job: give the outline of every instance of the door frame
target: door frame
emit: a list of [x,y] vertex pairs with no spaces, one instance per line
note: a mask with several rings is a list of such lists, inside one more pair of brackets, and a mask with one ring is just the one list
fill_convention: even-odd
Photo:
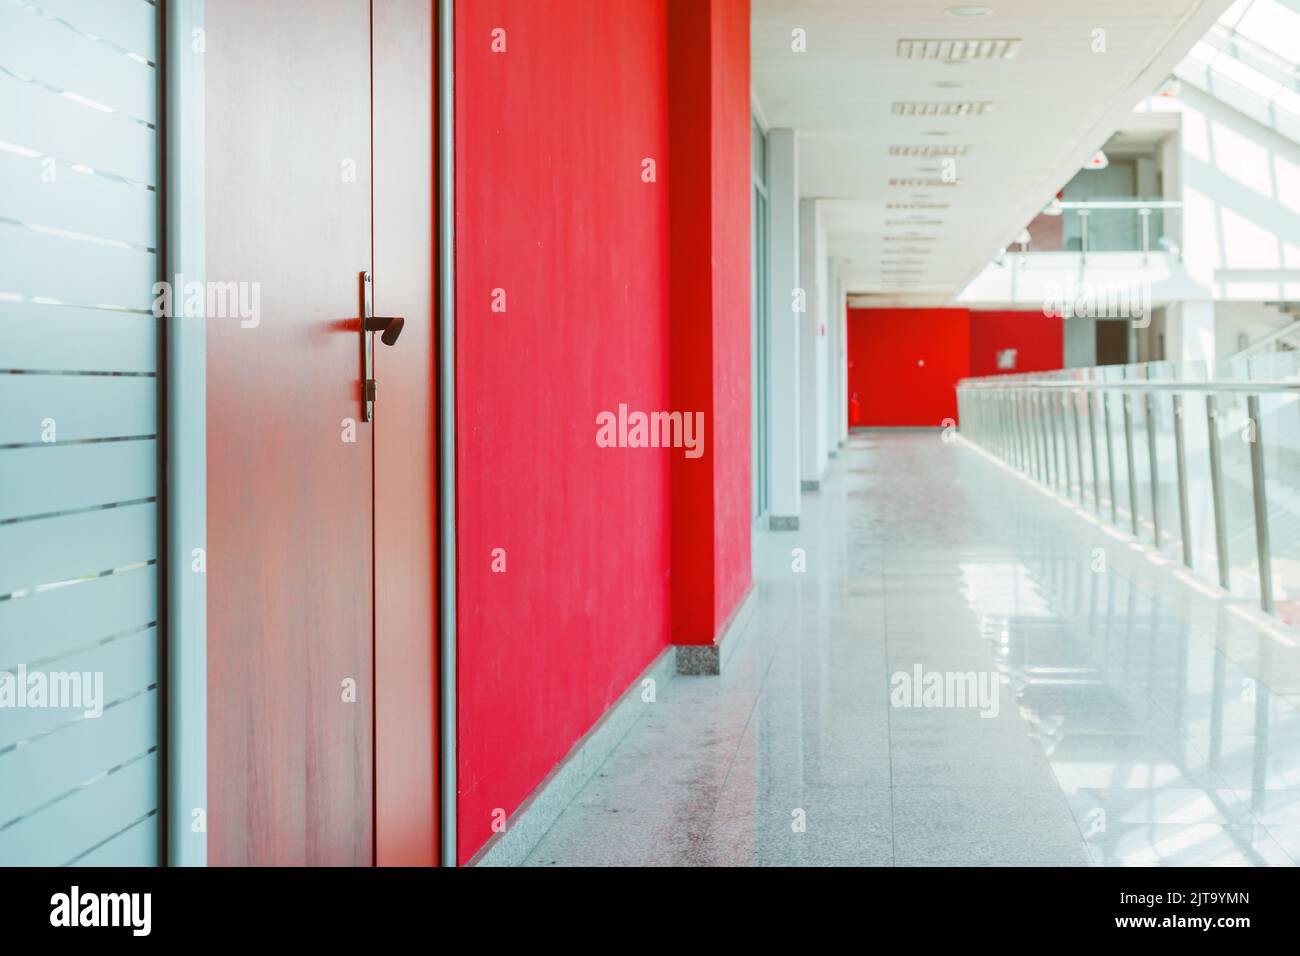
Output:
[[[183,306],[174,319],[163,322],[166,498],[162,548],[164,704],[162,823],[165,864],[172,866],[207,866],[207,584],[205,571],[207,514],[206,331],[202,317],[184,315]],[[437,429],[435,511],[438,524],[437,603],[434,690],[437,725],[433,819],[442,865],[456,866],[455,442],[454,225],[453,0],[437,0],[430,78],[434,84],[433,209],[437,257],[432,315],[438,384],[430,423]],[[194,48],[205,36],[204,0],[165,0],[159,5],[163,86],[163,173],[160,203],[163,229],[162,274],[202,282],[205,278],[205,75],[203,51]]]
[[[172,866],[204,866],[207,862],[207,606],[206,583],[206,334],[204,318],[185,314],[185,295],[174,295],[175,317],[163,320],[163,391],[165,398],[165,515],[162,547],[164,702],[163,765],[166,778],[162,804],[165,863]],[[163,276],[202,282],[205,277],[205,57],[193,47],[204,34],[204,0],[168,0],[159,6],[163,81],[163,171],[160,204],[163,220]]]
[[436,49],[436,174],[437,310],[436,315],[438,384],[436,418],[438,452],[436,517],[439,536],[438,584],[438,705],[439,843],[442,866],[457,867],[457,689],[456,478],[455,246],[454,77],[454,0],[437,0]]

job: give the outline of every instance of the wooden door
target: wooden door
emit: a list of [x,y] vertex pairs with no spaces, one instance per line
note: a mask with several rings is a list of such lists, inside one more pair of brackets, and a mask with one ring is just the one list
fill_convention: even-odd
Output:
[[223,0],[206,6],[207,282],[254,283],[257,319],[208,315],[208,831],[210,863],[221,865],[365,865],[374,862],[374,640],[372,430],[360,414],[360,273],[371,269],[371,9],[369,0]]

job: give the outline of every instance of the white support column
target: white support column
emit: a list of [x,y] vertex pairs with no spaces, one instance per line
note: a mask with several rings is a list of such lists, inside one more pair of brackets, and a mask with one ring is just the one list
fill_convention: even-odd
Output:
[[800,201],[800,270],[808,306],[802,317],[800,337],[801,395],[800,407],[801,429],[801,483],[804,490],[817,490],[827,461],[827,387],[825,383],[827,368],[826,312],[827,268],[825,234],[819,205],[815,199]]
[[840,316],[837,322],[840,326],[840,445],[849,440],[849,283],[847,277],[840,275]]
[[840,385],[839,357],[840,353],[840,331],[836,303],[840,286],[839,262],[831,257],[827,265],[826,303],[824,310],[826,317],[827,368],[826,381],[826,426],[827,430],[826,443],[828,457],[836,457],[839,441],[839,419],[838,412]]
[[769,355],[768,382],[769,526],[775,530],[797,530],[801,508],[800,381],[800,325],[804,314],[799,313],[796,292],[800,287],[800,214],[798,191],[797,132],[791,129],[772,129],[768,133],[769,267],[768,349]]
[[1168,360],[1176,362],[1204,362],[1207,368],[1212,367],[1216,360],[1215,305],[1212,300],[1171,303],[1165,310],[1165,353]]

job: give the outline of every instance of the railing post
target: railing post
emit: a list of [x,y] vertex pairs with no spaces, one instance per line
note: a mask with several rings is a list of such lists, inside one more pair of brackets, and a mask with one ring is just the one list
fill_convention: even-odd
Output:
[[1049,431],[1051,442],[1052,470],[1052,485],[1059,488],[1061,472],[1060,450],[1058,446],[1056,435],[1055,413],[1057,404],[1055,394],[1049,389],[1045,393],[1046,405],[1045,426]]
[[1081,209],[1077,211],[1080,218],[1081,232],[1081,262],[1086,263],[1089,245],[1089,240],[1088,223],[1090,211]]
[[1005,463],[1011,460],[1010,448],[1006,441],[1006,393],[998,388],[993,395],[993,404],[997,409],[997,452]]
[[1215,529],[1216,551],[1220,585],[1226,590],[1231,590],[1230,585],[1226,519],[1222,481],[1221,460],[1217,421],[1217,402],[1215,394],[1207,394],[1206,401],[1212,498]]
[[1012,440],[1014,463],[1018,470],[1024,471],[1024,464],[1023,449],[1021,439],[1021,429],[1019,399],[1017,391],[1009,391],[1008,396],[1012,430]]
[[1190,510],[1188,496],[1182,394],[1175,393],[1172,398],[1179,508],[1179,517],[1183,559],[1185,566],[1192,568],[1194,564],[1190,536]]
[[1096,407],[1092,400],[1091,392],[1085,392],[1084,395],[1088,404],[1088,416],[1092,469],[1094,481],[1094,502],[1096,514],[1101,515],[1100,480],[1100,472],[1097,454],[1096,419]]
[[1139,537],[1139,523],[1137,501],[1136,472],[1132,428],[1132,394],[1126,391],[1122,395],[1122,402],[1125,437],[1125,445],[1127,465],[1127,478],[1132,532],[1135,537]]
[[1154,547],[1158,550],[1161,546],[1161,531],[1159,501],[1159,473],[1157,455],[1157,446],[1155,426],[1155,394],[1148,390],[1145,394],[1145,416],[1147,431],[1150,479],[1151,479],[1151,499]]
[[1063,490],[1065,497],[1070,497],[1071,491],[1071,467],[1069,453],[1069,434],[1066,413],[1066,391],[1061,389],[1053,403],[1058,414],[1064,483]]
[[1008,393],[1000,388],[996,393],[998,402],[1000,438],[1003,459],[1009,463],[1014,461],[1010,439],[1010,419],[1008,403]]
[[1141,222],[1141,240],[1144,266],[1149,263],[1150,238],[1150,219],[1152,212],[1151,208],[1147,207],[1143,207],[1138,210]]
[[1037,447],[1034,437],[1030,402],[1031,390],[1024,389],[1019,392],[1018,398],[1021,412],[1022,430],[1022,440],[1025,450],[1025,468],[1026,474],[1033,478],[1037,478]]
[[1082,506],[1084,502],[1085,494],[1085,487],[1083,473],[1082,444],[1081,429],[1078,402],[1079,398],[1087,393],[1071,391],[1067,393],[1073,420],[1075,439],[1077,472],[1079,485],[1079,501]]
[[1041,445],[1042,465],[1042,475],[1041,480],[1044,485],[1050,486],[1051,475],[1049,464],[1048,437],[1044,411],[1044,390],[1040,389],[1036,394],[1036,416],[1038,420]]
[[1111,512],[1112,524],[1118,526],[1117,499],[1115,478],[1114,457],[1109,396],[1107,392],[1102,391],[1100,395],[1103,408],[1103,422],[1105,433],[1105,442],[1107,450],[1108,484],[1111,506]]
[[1274,613],[1274,602],[1272,589],[1271,554],[1262,440],[1260,406],[1258,394],[1250,394],[1247,399],[1248,415],[1252,425],[1252,437],[1250,453],[1258,567],[1260,583],[1260,598],[1262,610],[1269,613]]

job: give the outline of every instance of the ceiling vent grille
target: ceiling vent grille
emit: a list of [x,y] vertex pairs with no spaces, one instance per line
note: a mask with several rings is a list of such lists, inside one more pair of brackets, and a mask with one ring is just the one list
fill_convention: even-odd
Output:
[[1023,40],[1018,38],[954,39],[948,38],[915,38],[898,40],[897,56],[902,59],[953,61],[1012,59],[1018,55]]
[[882,237],[883,241],[888,242],[930,242],[935,241],[938,237],[931,235],[886,235]]
[[888,149],[890,156],[928,158],[966,155],[971,146],[966,145],[948,145],[924,144],[922,145],[890,145]]
[[915,188],[948,187],[960,185],[962,180],[958,179],[949,181],[942,178],[910,177],[902,177],[898,178],[889,178],[890,187]]
[[887,209],[899,211],[908,210],[945,210],[950,208],[950,203],[934,202],[926,202],[915,201],[911,202],[886,202]]
[[989,101],[894,101],[891,108],[894,115],[924,117],[980,115],[993,110],[993,104]]
[[891,227],[935,227],[942,226],[945,221],[941,219],[907,219],[903,220],[886,220],[885,225]]

